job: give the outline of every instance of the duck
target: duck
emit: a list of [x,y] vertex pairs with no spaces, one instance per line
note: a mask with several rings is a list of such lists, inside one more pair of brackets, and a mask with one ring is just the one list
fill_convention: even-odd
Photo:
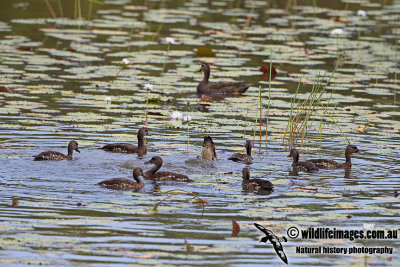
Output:
[[235,153],[230,157],[227,159],[236,162],[242,162],[246,164],[251,164],[253,159],[251,155],[251,151],[253,146],[253,144],[251,140],[246,140],[245,146],[246,150],[246,154],[239,153]]
[[256,178],[257,179],[250,179],[250,172],[248,168],[243,168],[242,171],[242,175],[243,179],[242,184],[243,188],[247,191],[270,191],[273,189],[273,185],[270,181]]
[[151,163],[155,165],[154,167],[149,170],[149,171],[145,172],[144,177],[149,180],[164,181],[170,181],[189,182],[193,182],[193,180],[189,179],[188,176],[181,174],[176,173],[167,171],[159,172],[158,171],[161,167],[163,163],[163,161],[161,157],[157,156],[153,156],[150,161],[149,161],[144,164],[149,164]]
[[311,162],[315,164],[318,168],[323,169],[330,169],[328,170],[337,169],[350,169],[352,166],[351,159],[351,155],[354,153],[362,153],[358,150],[357,146],[349,144],[346,148],[345,151],[345,156],[346,160],[345,163],[339,163],[333,160],[325,159],[314,159],[308,160]]
[[230,82],[226,81],[222,81],[213,83],[209,83],[210,71],[210,67],[208,63],[202,62],[200,72],[201,70],[204,74],[203,80],[199,84],[197,87],[197,92],[199,95],[226,94],[239,94],[245,92],[250,86],[241,81],[234,81]]
[[133,177],[134,181],[130,179],[122,178],[115,178],[102,181],[97,184],[98,185],[102,187],[117,190],[138,190],[144,187],[144,182],[138,177],[142,176],[144,176],[143,170],[140,168],[135,168],[133,171]]
[[293,170],[297,171],[301,171],[310,172],[318,171],[318,167],[312,162],[307,160],[308,161],[305,161],[299,162],[299,152],[297,149],[293,148],[288,156],[293,158],[293,162],[292,164]]
[[201,156],[199,156],[203,159],[217,161],[217,156],[215,150],[215,146],[213,141],[211,137],[209,136],[205,136],[204,139],[202,147]]
[[108,144],[102,147],[101,149],[107,151],[118,153],[136,153],[140,156],[147,154],[147,148],[145,145],[144,136],[148,135],[148,131],[146,127],[143,127],[138,130],[137,138],[138,140],[138,146],[135,146],[129,143],[118,143]]
[[80,154],[80,150],[78,148],[78,142],[77,142],[73,140],[69,142],[68,147],[68,154],[66,155],[62,153],[54,151],[45,151],[33,157],[35,161],[50,160],[54,160],[58,161],[63,160],[72,160],[73,151],[75,150],[76,151]]

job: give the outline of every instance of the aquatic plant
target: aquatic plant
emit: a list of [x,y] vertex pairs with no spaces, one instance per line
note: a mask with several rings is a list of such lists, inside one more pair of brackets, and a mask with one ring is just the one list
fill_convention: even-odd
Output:
[[[266,128],[265,135],[266,149],[267,151],[268,137],[268,130],[269,120],[270,106],[270,102],[271,98],[270,95],[271,89],[272,71],[273,70],[272,63],[272,51],[271,49],[270,55],[270,59],[269,74],[269,78],[268,95],[268,104],[267,115]],[[274,69],[275,71],[275,68]],[[260,141],[261,143],[261,140]]]
[[[340,64],[341,61],[345,53],[343,53],[330,76],[325,84],[322,82],[326,79],[324,74],[321,78],[318,74],[314,80],[311,92],[306,100],[304,100],[301,104],[299,99],[297,102],[297,113],[293,112],[301,82],[300,79],[295,95],[291,100],[291,108],[288,123],[283,138],[284,145],[287,136],[287,142],[286,144],[290,149],[296,145],[299,139],[302,146],[305,140],[306,141],[314,120],[313,116],[322,108],[323,113],[321,120],[327,115],[336,126],[350,145],[350,142],[345,134],[330,112],[327,109],[320,101],[327,87]],[[321,123],[318,131],[322,131]]]
[[205,205],[210,203],[209,202],[201,198],[196,194],[195,193],[184,190],[177,190],[173,189],[175,190],[169,190],[161,193],[166,194],[170,194],[170,195],[161,200],[156,203],[152,209],[152,212],[157,213],[158,211],[158,206],[168,199],[169,199],[174,195],[185,195],[192,196],[193,202],[193,203],[202,205],[202,215],[203,217]]
[[176,120],[180,121],[183,117],[183,114],[181,112],[177,111],[172,111],[174,112],[170,113],[170,117],[172,120]]
[[190,133],[189,131],[190,127],[190,121],[192,120],[191,116],[188,115],[183,117],[183,121],[187,123],[187,157],[188,155],[189,147]]
[[169,53],[171,45],[171,44],[175,44],[175,39],[170,37],[166,37],[168,38],[165,38],[165,40],[168,44],[167,51],[163,66],[161,76],[163,76],[167,60],[168,60]]
[[147,93],[146,94],[146,105],[145,120],[145,124],[147,124],[148,114],[148,100],[149,92],[153,90],[153,85],[149,84],[145,84],[143,88],[146,89]]

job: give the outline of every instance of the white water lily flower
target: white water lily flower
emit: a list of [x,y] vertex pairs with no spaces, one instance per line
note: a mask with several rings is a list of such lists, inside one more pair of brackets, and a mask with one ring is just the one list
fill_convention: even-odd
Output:
[[188,122],[190,122],[192,119],[192,117],[188,115],[183,117],[183,121]]
[[151,84],[144,84],[143,88],[147,90],[152,91],[153,89],[153,85]]
[[170,37],[166,37],[165,40],[166,42],[171,44],[175,44],[175,39]]
[[170,118],[174,120],[181,120],[183,116],[181,112],[177,111],[173,111],[170,115]]
[[375,224],[369,223],[363,223],[363,229],[366,230],[372,230],[374,228]]
[[344,34],[344,31],[343,30],[339,28],[336,28],[332,30],[331,33],[331,34],[336,35],[340,35]]
[[123,64],[128,65],[130,63],[129,59],[125,58],[123,58],[122,61]]
[[358,16],[366,17],[367,13],[366,11],[362,10],[358,10],[357,13]]
[[107,103],[111,103],[111,99],[112,100],[110,96],[106,96],[104,99],[105,102]]

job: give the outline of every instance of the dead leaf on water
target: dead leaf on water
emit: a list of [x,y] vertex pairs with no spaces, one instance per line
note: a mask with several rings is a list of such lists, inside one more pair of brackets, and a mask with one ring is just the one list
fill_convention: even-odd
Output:
[[366,133],[365,130],[368,126],[366,125],[364,125],[359,127],[356,129],[360,132],[365,134]]
[[234,220],[232,220],[232,228],[233,226],[232,233],[232,237],[237,237],[240,231],[240,227],[238,223]]
[[12,202],[12,207],[15,207],[19,205],[19,200],[15,199],[13,199]]

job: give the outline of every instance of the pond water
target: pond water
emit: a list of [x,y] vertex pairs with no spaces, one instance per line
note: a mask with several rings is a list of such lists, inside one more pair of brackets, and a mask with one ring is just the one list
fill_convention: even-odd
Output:
[[[31,265],[211,265],[283,264],[270,243],[258,243],[263,234],[252,225],[258,223],[280,236],[286,236],[290,226],[301,229],[324,227],[362,231],[365,223],[374,224],[374,229],[398,230],[400,202],[395,192],[400,190],[400,144],[399,73],[400,1],[314,1],[243,1],[102,1],[32,1],[0,1],[0,85],[11,89],[14,93],[0,93],[0,264]],[[307,240],[298,238],[282,243],[290,265],[400,265],[399,240]],[[291,170],[288,135],[284,135],[291,113],[291,99],[296,96],[295,111],[319,81],[326,88],[309,121],[309,133],[295,145],[301,150],[301,159],[320,157],[343,161],[348,138],[363,154],[353,156],[353,167],[349,173],[341,170],[293,174]],[[163,169],[186,174],[195,182],[187,183],[145,181],[145,187],[139,192],[110,190],[98,187],[96,183],[109,178],[130,178],[134,167],[150,168],[143,163],[156,154],[164,159]],[[202,77],[198,71],[203,60],[212,64],[210,81],[243,80],[252,86],[242,95],[216,99],[201,104],[195,90]],[[267,179],[274,184],[274,191],[266,195],[242,191],[241,172],[245,165],[226,160],[234,152],[244,152],[245,137],[253,140],[255,136],[251,176]],[[107,143],[120,142],[137,143],[137,129],[147,126],[150,135],[146,139],[149,154],[142,156],[110,153],[97,149]],[[394,247],[394,254],[296,254],[296,247],[322,247]],[[71,161],[37,162],[31,157],[45,150],[65,152],[69,140],[78,140],[80,150]],[[186,161],[200,154],[203,137],[210,134],[215,143],[219,160],[212,164],[191,164]],[[271,62],[278,74],[271,82],[258,70]],[[192,117],[190,124],[169,118],[173,110]],[[217,57],[196,56],[197,49],[204,46],[211,48]],[[148,118],[145,126],[147,91],[142,87],[149,83],[154,87],[148,96]],[[262,124],[260,140],[258,97],[261,88]],[[240,225],[240,233],[232,238],[232,219]],[[191,192],[207,202],[204,207],[184,192]],[[268,109],[268,144],[265,137]],[[174,45],[165,41],[166,37],[174,38]],[[152,208],[169,195],[158,207],[156,213]],[[124,57],[130,61],[126,66],[122,62]],[[170,190],[182,190],[171,196]],[[188,126],[190,137],[187,148]]]

